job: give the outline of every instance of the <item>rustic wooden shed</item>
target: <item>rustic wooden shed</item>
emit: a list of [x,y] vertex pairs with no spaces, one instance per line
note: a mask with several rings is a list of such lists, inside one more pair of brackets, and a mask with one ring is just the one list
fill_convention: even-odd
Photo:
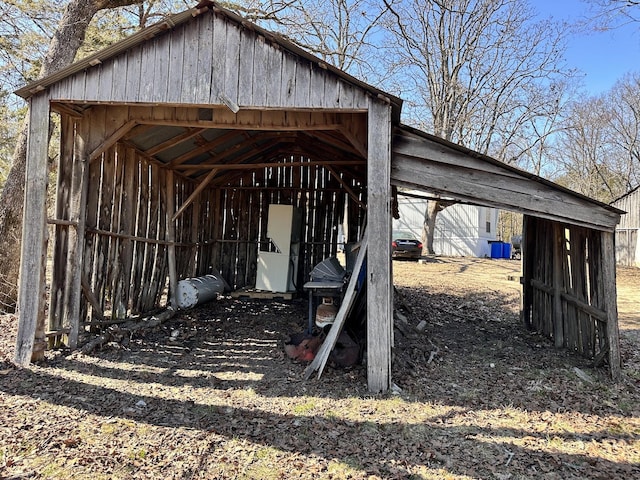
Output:
[[626,212],[621,218],[620,222],[616,229],[616,258],[619,265],[640,267],[640,185],[611,203],[612,205]]
[[[337,250],[337,224],[346,222],[349,242],[358,241],[367,226],[367,372],[370,391],[387,390],[391,382],[392,312],[392,276],[390,254],[392,185],[421,189],[477,204],[525,213],[523,321],[554,339],[557,345],[572,348],[600,362],[608,360],[614,378],[620,371],[615,288],[614,229],[621,212],[477,153],[400,124],[401,100],[366,84],[211,2],[209,6],[177,14],[57,73],[28,85],[16,92],[30,102],[30,118],[16,361],[25,365],[45,347],[45,277],[48,223],[54,227],[48,330],[73,348],[109,323],[154,312],[173,303],[178,279],[218,271],[234,289],[255,285],[257,251],[269,244],[266,235],[267,207],[272,203],[295,205],[303,212],[297,287],[303,284],[313,266]],[[46,216],[48,134],[51,111],[60,115],[61,138],[54,219]]]

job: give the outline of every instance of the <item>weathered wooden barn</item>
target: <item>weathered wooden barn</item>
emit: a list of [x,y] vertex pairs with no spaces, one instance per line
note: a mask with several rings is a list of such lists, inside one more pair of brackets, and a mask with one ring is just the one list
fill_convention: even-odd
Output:
[[620,222],[615,231],[616,249],[616,258],[619,265],[640,267],[640,187],[637,187],[613,202],[612,205],[626,212],[621,218]]
[[[356,242],[367,227],[367,375],[371,391],[386,390],[390,385],[393,318],[392,277],[390,253],[392,185],[423,190],[475,204],[525,213],[523,264],[523,319],[526,325],[599,362],[607,360],[614,378],[620,371],[615,281],[614,230],[621,212],[529,174],[400,123],[401,100],[353,78],[280,38],[211,3],[173,16],[59,72],[29,84],[16,93],[29,101],[30,117],[16,361],[24,365],[45,346],[45,329],[60,335],[73,348],[111,322],[156,311],[171,304],[178,279],[219,270],[233,289],[255,285],[257,252],[268,247],[266,228],[268,204],[291,204],[303,211],[300,238],[298,289],[314,265],[336,251],[337,224],[348,224],[348,242]],[[57,175],[55,217],[46,218],[48,136],[51,112],[58,113],[61,125],[60,157]],[[54,227],[51,284],[46,286],[47,225]],[[45,289],[49,288],[48,328],[45,319]]]

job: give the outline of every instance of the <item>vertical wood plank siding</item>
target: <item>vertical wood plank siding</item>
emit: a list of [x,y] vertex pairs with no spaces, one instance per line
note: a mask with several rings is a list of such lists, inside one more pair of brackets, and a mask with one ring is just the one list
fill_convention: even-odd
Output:
[[[89,291],[99,302],[98,308],[89,301],[86,293],[74,303],[80,303],[80,335],[86,335],[101,323],[147,313],[165,305],[169,278],[168,247],[175,246],[177,278],[208,274],[218,269],[233,288],[254,287],[256,278],[256,261],[259,248],[266,251],[271,243],[267,235],[268,207],[270,203],[291,203],[305,212],[296,285],[301,287],[316,264],[337,252],[337,232],[334,225],[342,220],[345,207],[356,213],[356,229],[361,229],[364,216],[356,203],[326,169],[319,167],[275,166],[242,173],[238,178],[230,177],[234,184],[206,189],[176,221],[174,243],[168,237],[166,209],[168,203],[165,168],[150,162],[134,149],[117,143],[88,165],[87,181],[91,186],[87,193],[82,275]],[[67,272],[53,277],[50,328],[62,329],[69,325],[69,315],[63,313],[72,307],[74,283],[70,282],[72,259],[68,225],[56,225],[53,272]],[[71,187],[70,170],[79,168],[64,143],[60,157],[66,161],[61,164],[58,191],[57,220],[67,220],[76,201],[68,191]],[[198,184],[182,176],[175,176],[173,197],[176,205],[183,205]],[[343,174],[342,181],[358,194],[358,201],[366,203],[365,193],[358,182]],[[105,126],[108,117],[103,113],[93,119]],[[74,121],[67,119],[63,123],[66,133],[72,127]],[[284,161],[306,161],[305,156],[288,157]]]
[[51,86],[50,99],[71,99],[89,102],[160,103],[196,105],[221,105],[221,95],[240,106],[267,108],[293,107],[300,108],[334,108],[367,110],[367,94],[308,60],[286,52],[253,30],[228,21],[217,13],[209,12],[198,17],[102,63],[71,76]]
[[621,216],[620,222],[616,229],[615,236],[616,259],[618,264],[626,266],[633,266],[640,267],[640,188],[638,188],[613,203],[612,205],[628,213]]
[[619,357],[617,333],[615,294],[615,279],[606,294],[604,288],[611,283],[611,271],[613,267],[613,258],[607,258],[607,252],[602,243],[603,236],[614,236],[608,232],[601,232],[577,226],[562,224],[544,219],[526,216],[524,234],[524,298],[523,313],[525,324],[530,328],[556,341],[557,346],[562,346],[577,352],[599,364],[608,357],[612,375],[619,374]]

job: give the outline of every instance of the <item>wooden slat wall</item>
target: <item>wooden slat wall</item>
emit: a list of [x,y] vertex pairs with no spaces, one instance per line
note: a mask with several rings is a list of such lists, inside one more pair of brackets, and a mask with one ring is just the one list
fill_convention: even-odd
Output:
[[614,206],[628,212],[620,217],[620,222],[616,229],[615,241],[616,247],[616,260],[619,265],[640,267],[640,187],[611,204]]
[[622,229],[640,229],[640,187],[616,201],[612,203],[612,206],[628,212],[621,216],[618,227]]
[[367,96],[365,92],[306,59],[297,56],[272,43],[254,30],[239,25],[214,12],[208,12],[99,65],[64,79],[51,86],[51,98],[84,101],[100,101],[134,103],[153,103],[221,105],[223,97],[240,106],[266,107],[331,108],[367,110]]
[[[609,349],[607,333],[608,307],[604,290],[605,281],[602,265],[601,232],[571,225],[558,224],[548,220],[526,216],[525,221],[525,283],[525,324],[532,329],[550,338],[561,336],[558,346],[566,347],[600,363]],[[560,226],[559,235],[554,235],[554,230]],[[554,268],[559,268],[559,274],[554,275]],[[558,308],[554,308],[554,300],[559,302]],[[560,265],[553,264],[560,260]]]
[[[200,274],[207,273],[211,267],[218,269],[233,288],[254,287],[256,279],[256,265],[258,250],[269,250],[270,242],[267,236],[268,206],[273,203],[290,204],[301,209],[303,213],[299,263],[296,284],[299,288],[309,279],[309,274],[316,264],[328,257],[337,255],[337,224],[343,222],[345,203],[355,203],[325,169],[318,167],[305,168],[284,166],[266,168],[258,172],[244,174],[239,182],[240,186],[221,187],[215,192],[224,213],[205,221],[218,223],[211,231],[200,230],[205,237],[198,239],[201,250],[197,270]],[[358,191],[359,187],[345,179],[353,190]],[[365,201],[362,192],[359,200]]]
[[[51,273],[52,277],[51,282],[49,306],[49,330],[60,331],[69,325],[64,325],[63,312],[65,301],[64,295],[66,291],[64,287],[66,259],[69,251],[69,229],[74,227],[69,224],[56,224],[53,239],[53,264],[63,266],[63,268],[53,268]],[[73,118],[64,115],[61,119],[61,131],[60,160],[58,166],[58,173],[56,193],[56,203],[55,218],[64,221],[70,221],[70,206],[71,184],[73,172],[73,143],[74,139],[73,130],[76,123]],[[61,340],[61,338],[51,338],[49,342],[51,346]]]
[[[226,186],[216,186],[205,190],[176,220],[176,268],[179,279],[219,271],[234,289],[255,286],[258,249],[269,249],[267,234],[268,206],[272,203],[293,204],[303,211],[299,264],[296,284],[300,290],[314,265],[337,252],[337,225],[343,221],[345,207],[356,216],[351,223],[357,231],[365,214],[329,171],[321,167],[275,166],[252,172],[242,172]],[[166,207],[167,203],[166,170],[121,143],[117,143],[90,163],[88,177],[89,189],[86,202],[86,230],[83,259],[84,294],[81,299],[80,328],[82,335],[112,321],[150,312],[167,304],[168,282]],[[69,226],[63,223],[71,206],[67,192],[75,163],[65,143],[61,155],[64,160],[59,171],[56,227],[53,272],[60,272],[53,278],[50,328],[65,329],[64,316],[72,286],[68,280]],[[174,203],[182,206],[198,184],[180,176],[174,176]],[[358,182],[345,177],[342,181],[358,194],[361,202],[367,201]],[[305,157],[294,156],[282,160],[301,162]],[[73,126],[73,120],[65,119],[65,131]]]
[[[158,308],[167,283],[166,240],[166,220],[163,215],[166,202],[166,188],[159,188],[164,178],[164,170],[138,157],[134,150],[119,144],[110,148],[91,164],[88,177],[91,185],[87,196],[86,231],[84,247],[83,276],[90,295],[84,294],[81,300],[81,324],[97,324],[103,320],[121,319]],[[50,319],[50,328],[61,328],[67,325],[59,324],[72,287],[65,276],[55,275],[52,281],[52,291],[56,292]],[[65,265],[69,261],[65,253],[67,232],[65,225],[58,225],[56,229],[53,272],[69,272]],[[61,195],[57,209],[57,220],[64,220],[65,212],[69,207]],[[68,166],[62,165],[59,191],[67,182],[65,172],[74,166],[72,162]],[[95,297],[97,304],[89,302],[89,297]]]

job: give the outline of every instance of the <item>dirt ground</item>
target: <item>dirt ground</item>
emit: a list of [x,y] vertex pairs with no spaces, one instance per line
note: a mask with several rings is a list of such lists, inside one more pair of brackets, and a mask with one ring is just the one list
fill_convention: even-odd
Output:
[[618,384],[608,380],[606,369],[592,369],[588,360],[552,346],[548,341],[523,329],[518,319],[520,263],[515,261],[441,258],[424,263],[393,261],[397,312],[393,369],[394,390],[381,396],[367,393],[365,364],[347,370],[327,368],[321,379],[302,380],[305,365],[287,359],[281,346],[291,332],[303,330],[308,309],[304,298],[289,301],[237,300],[227,297],[187,312],[150,331],[132,336],[126,344],[111,344],[92,354],[50,352],[45,363],[20,370],[11,364],[17,319],[12,316],[0,316],[0,479],[142,479],[231,478],[248,479],[317,478],[496,479],[640,479],[640,269],[618,269],[618,282],[623,378]]

